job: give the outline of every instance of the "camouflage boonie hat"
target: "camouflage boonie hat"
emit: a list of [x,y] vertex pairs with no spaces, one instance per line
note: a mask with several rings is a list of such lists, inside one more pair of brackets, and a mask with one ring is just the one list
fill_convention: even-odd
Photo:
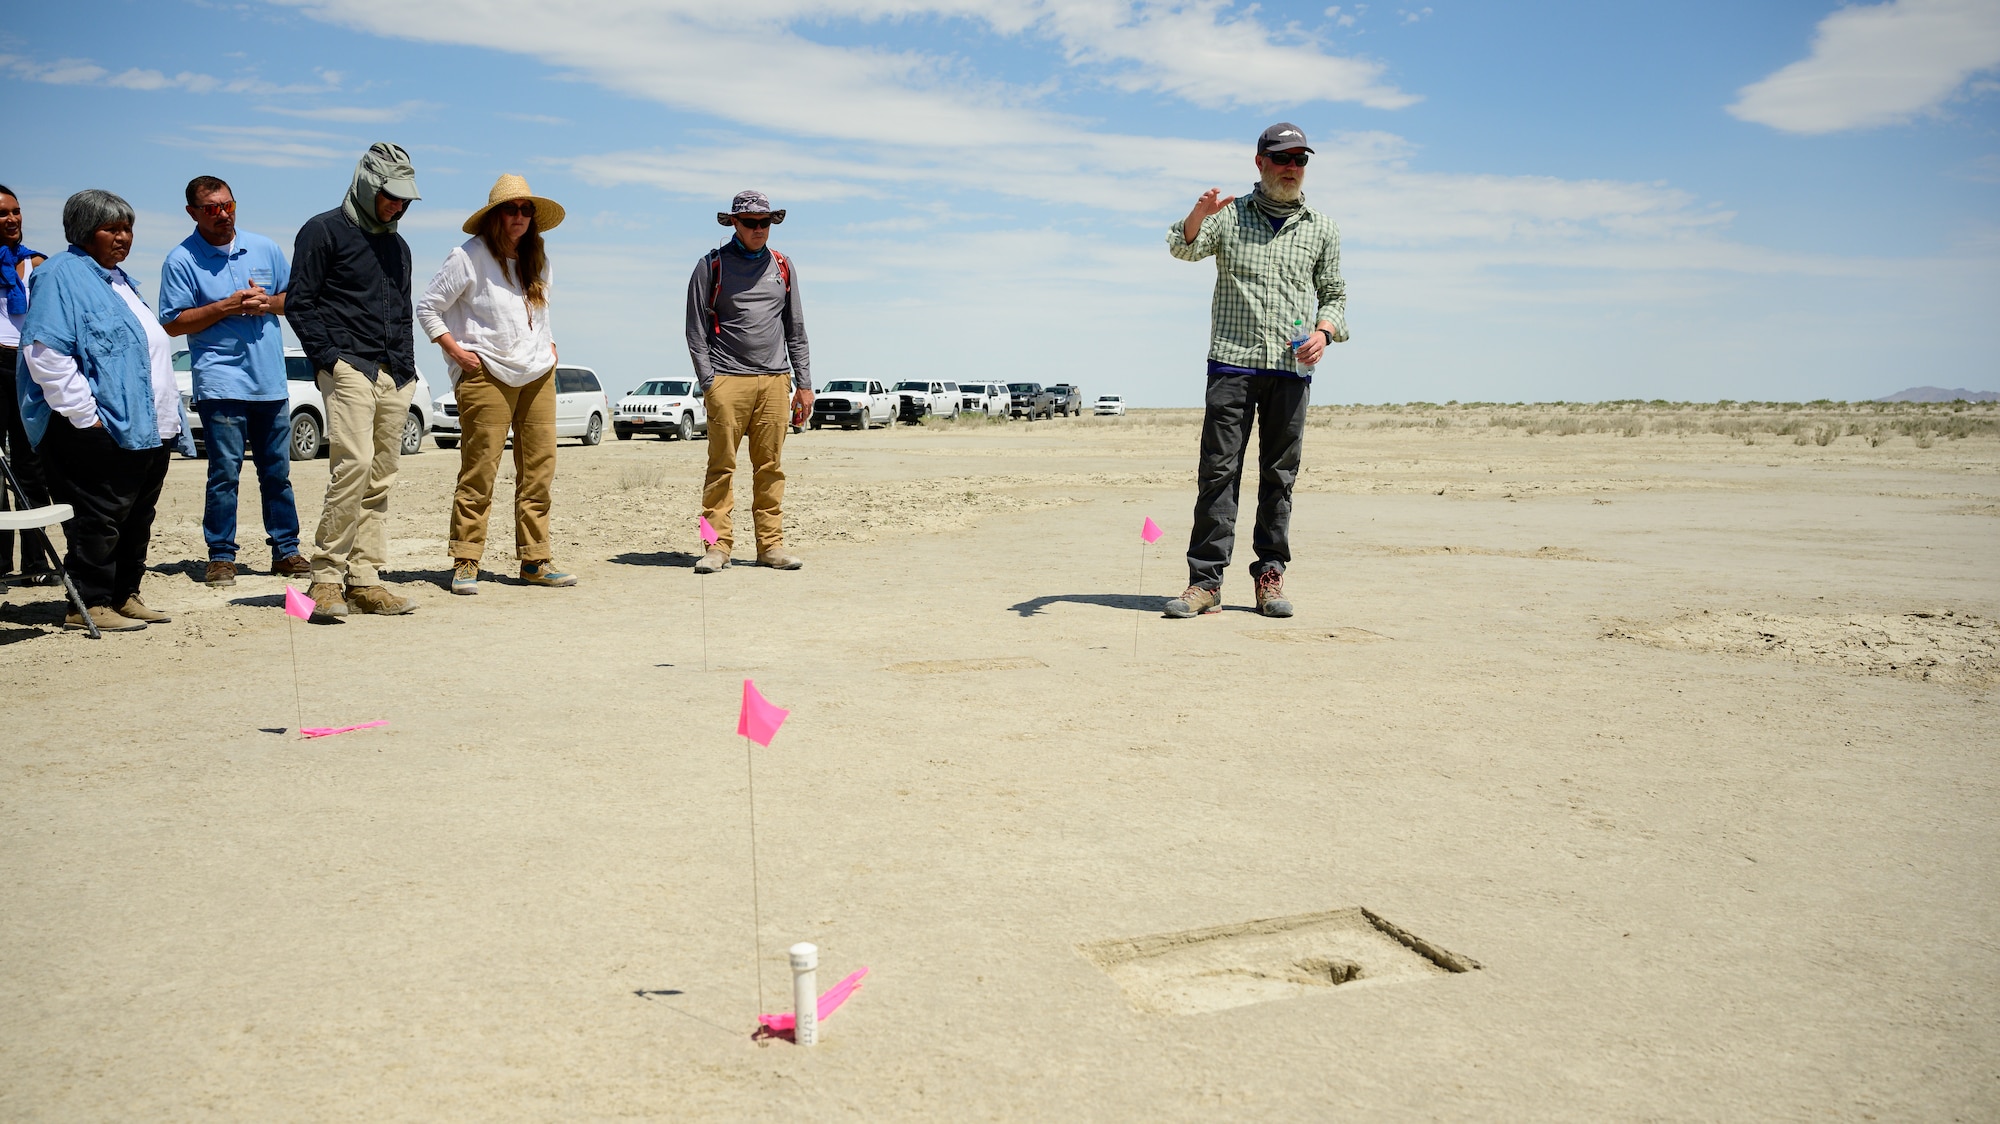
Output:
[[738,192],[732,202],[731,211],[717,213],[717,220],[720,225],[728,226],[732,224],[732,216],[742,214],[768,214],[774,224],[783,223],[786,213],[784,209],[772,209],[768,195],[755,189]]

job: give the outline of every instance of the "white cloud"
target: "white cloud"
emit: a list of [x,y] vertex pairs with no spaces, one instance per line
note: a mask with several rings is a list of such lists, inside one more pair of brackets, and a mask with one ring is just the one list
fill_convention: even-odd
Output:
[[354,124],[387,124],[401,122],[413,114],[436,108],[435,104],[420,100],[408,100],[391,107],[329,106],[298,108],[266,105],[257,107],[262,112],[309,120]]
[[141,91],[176,89],[194,93],[232,93],[264,96],[329,92],[339,87],[340,73],[320,70],[318,84],[276,84],[249,75],[225,79],[202,73],[186,71],[169,74],[157,69],[131,68],[116,73],[88,59],[64,58],[48,61],[15,54],[0,55],[0,67],[17,79],[57,85],[97,85]]
[[1939,108],[1975,75],[2000,64],[2000,4],[1990,0],[1893,0],[1889,3],[1841,8],[1818,23],[1810,55],[1742,89],[1729,112],[1740,119],[1795,133],[1818,134],[1897,123]]
[[299,168],[353,162],[366,147],[366,142],[350,136],[272,126],[194,126],[187,133],[156,138],[160,143],[199,151],[222,161],[270,167]]

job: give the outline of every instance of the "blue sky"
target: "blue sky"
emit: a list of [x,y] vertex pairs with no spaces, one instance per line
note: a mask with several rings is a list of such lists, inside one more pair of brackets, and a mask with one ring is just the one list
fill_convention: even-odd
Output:
[[1124,0],[786,0],[732,7],[681,0],[270,0],[77,1],[19,8],[0,39],[0,86],[13,136],[0,178],[22,194],[33,246],[58,249],[60,201],[83,186],[117,190],[141,212],[133,268],[151,294],[161,256],[188,231],[180,189],[195,174],[218,174],[235,185],[243,224],[288,244],[302,219],[336,204],[360,150],[382,138],[412,149],[425,197],[405,224],[423,285],[499,172],[520,172],[572,216],[550,239],[557,276],[556,330],[566,358],[595,366],[614,390],[689,368],[680,338],[683,294],[695,258],[724,235],[711,216],[738,187],[761,186],[791,213],[773,241],[798,262],[819,379],[872,375],[1073,381],[1153,406],[1198,402],[1213,268],[1168,258],[1163,232],[1204,187],[1248,188],[1252,138],[1272,120],[1296,121],[1315,141],[1306,197],[1342,225],[1353,337],[1320,371],[1316,401],[1867,398],[1916,384],[2000,388],[2000,0],[1632,4],[1154,4]]

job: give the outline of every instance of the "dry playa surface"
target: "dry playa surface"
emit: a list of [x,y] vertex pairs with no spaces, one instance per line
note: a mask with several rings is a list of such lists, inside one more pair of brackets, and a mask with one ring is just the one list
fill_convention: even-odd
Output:
[[[1169,622],[1157,610],[1182,587],[1197,431],[1194,414],[802,434],[789,444],[791,541],[807,568],[691,574],[702,446],[646,440],[561,450],[554,515],[557,562],[582,578],[567,591],[516,585],[504,514],[477,598],[449,596],[444,538],[456,453],[408,456],[393,500],[393,578],[420,603],[413,616],[294,626],[261,562],[228,591],[199,584],[201,465],[173,464],[145,594],[173,623],[95,642],[63,630],[51,591],[14,587],[0,606],[0,671],[7,681],[0,789],[0,1120],[778,1119],[1992,1120],[2000,1116],[2000,629],[2000,436],[1870,416],[1753,424],[1567,408],[1529,413],[1316,409],[1294,517],[1293,619],[1257,617],[1240,557],[1219,615]],[[759,1009],[789,1010],[788,944],[818,943],[822,987],[865,965],[870,976],[811,1049],[751,1037]],[[732,730],[744,677],[793,715],[754,763],[762,930],[754,932],[745,746]],[[294,466],[309,528],[325,484],[322,462]],[[390,724],[315,742],[294,738],[303,725]],[[1145,515],[1168,534],[1141,548]],[[262,538],[249,501],[241,540]]]

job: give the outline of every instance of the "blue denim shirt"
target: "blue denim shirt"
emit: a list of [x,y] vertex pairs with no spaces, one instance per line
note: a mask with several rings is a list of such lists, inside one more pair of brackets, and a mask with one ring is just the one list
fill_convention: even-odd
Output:
[[[188,336],[194,400],[284,401],[288,397],[281,328],[278,316],[247,317],[228,316],[208,328]],[[157,316],[164,325],[191,308],[212,303],[248,287],[253,278],[268,294],[282,294],[289,285],[289,267],[278,245],[258,234],[239,231],[232,249],[210,245],[197,231],[169,252],[162,267]]]
[[[110,286],[114,276],[139,289],[122,270],[107,270],[73,244],[35,270],[30,278],[31,304],[22,328],[22,344],[15,375],[24,428],[32,446],[40,446],[54,415],[26,363],[27,347],[36,342],[75,359],[91,388],[102,424],[118,446],[132,451],[160,447],[161,443],[154,406],[150,354],[145,330],[126,303]],[[192,456],[192,442],[183,410],[178,448]]]

